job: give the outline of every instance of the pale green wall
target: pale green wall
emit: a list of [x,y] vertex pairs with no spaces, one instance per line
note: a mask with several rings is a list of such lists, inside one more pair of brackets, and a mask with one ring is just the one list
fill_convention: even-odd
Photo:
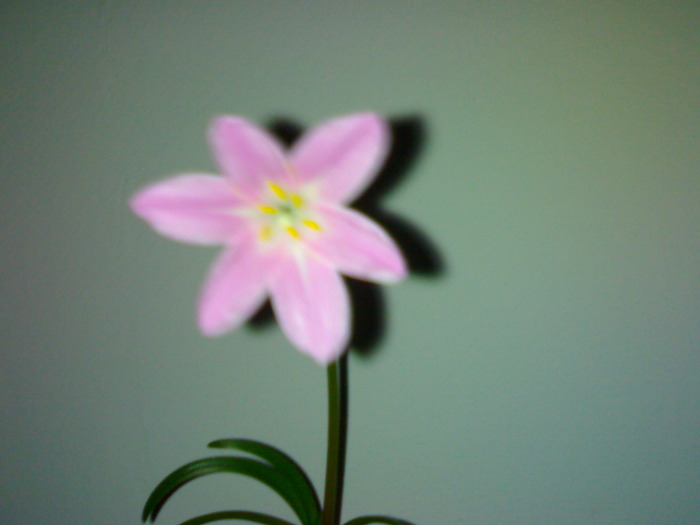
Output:
[[[419,117],[426,131],[417,160],[383,205],[431,238],[444,269],[432,277],[416,276],[384,293],[388,315],[384,339],[371,357],[350,359],[352,400],[345,517],[377,511],[429,524],[700,524],[700,226],[700,9],[696,2],[235,2],[5,1],[0,8],[0,205],[2,241],[0,522],[7,524],[136,524],[146,493],[172,468],[204,454],[208,440],[235,435],[270,441],[295,455],[320,485],[324,466],[324,371],[291,349],[276,327],[245,329],[214,342],[201,337],[194,326],[194,299],[214,250],[184,246],[158,237],[127,211],[126,200],[141,185],[176,172],[213,169],[204,136],[209,118],[220,113],[240,113],[261,122],[280,115],[303,125],[348,112],[371,109],[395,118]],[[291,515],[267,489],[222,476],[192,484],[167,504],[158,523],[173,524],[199,513],[237,506]]]

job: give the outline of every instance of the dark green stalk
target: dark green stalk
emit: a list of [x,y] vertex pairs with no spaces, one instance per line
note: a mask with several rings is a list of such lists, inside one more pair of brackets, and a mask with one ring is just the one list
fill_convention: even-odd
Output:
[[341,507],[347,430],[347,380],[346,357],[342,358],[328,366],[328,441],[325,492],[322,519],[322,525],[339,525]]

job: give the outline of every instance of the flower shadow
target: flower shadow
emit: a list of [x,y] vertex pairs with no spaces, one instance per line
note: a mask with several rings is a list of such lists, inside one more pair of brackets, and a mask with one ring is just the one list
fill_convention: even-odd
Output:
[[[372,185],[351,205],[380,224],[398,244],[407,261],[410,274],[425,277],[437,277],[444,272],[444,264],[438,250],[425,233],[412,223],[385,210],[381,201],[403,181],[411,170],[425,147],[427,131],[424,117],[417,115],[390,120],[392,148],[383,168]],[[349,346],[358,356],[370,356],[377,350],[384,336],[386,328],[386,305],[381,287],[372,283],[346,278],[351,298],[353,315],[352,338]],[[286,145],[290,145],[302,134],[303,128],[287,118],[274,118],[267,128]],[[247,323],[254,328],[264,327],[275,319],[269,302]]]

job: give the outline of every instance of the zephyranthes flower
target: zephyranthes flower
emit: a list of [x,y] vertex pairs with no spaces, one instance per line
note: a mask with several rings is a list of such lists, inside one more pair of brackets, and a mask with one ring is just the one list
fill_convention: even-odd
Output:
[[212,267],[199,298],[198,323],[204,335],[217,336],[234,329],[259,309],[268,295],[281,328],[295,346],[322,364],[333,362],[342,354],[349,340],[350,312],[348,292],[340,274],[377,283],[394,283],[406,275],[406,264],[394,242],[374,221],[345,206],[360,194],[375,177],[389,149],[389,131],[384,119],[368,113],[345,116],[322,124],[308,132],[287,152],[273,136],[241,117],[227,116],[214,119],[209,137],[215,159],[223,175],[183,174],[149,186],[137,193],[131,201],[132,209],[158,232],[173,239],[188,243],[224,245],[224,249]]

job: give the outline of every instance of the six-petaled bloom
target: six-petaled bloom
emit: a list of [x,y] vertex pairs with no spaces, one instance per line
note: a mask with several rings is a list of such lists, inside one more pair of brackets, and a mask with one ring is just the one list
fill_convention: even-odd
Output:
[[173,239],[189,243],[223,245],[224,249],[212,267],[201,292],[198,307],[198,324],[204,335],[215,336],[233,330],[259,309],[268,295],[281,328],[294,346],[324,365],[335,361],[346,348],[350,334],[350,310],[348,292],[340,274],[377,283],[395,283],[406,276],[406,264],[397,246],[382,228],[362,214],[345,206],[360,194],[375,177],[385,158],[389,147],[389,130],[384,120],[375,114],[363,113],[333,119],[310,130],[287,152],[273,136],[241,117],[225,116],[213,120],[209,136],[214,157],[223,175],[195,174],[180,175],[149,186],[138,192],[131,201],[131,208],[158,232]]

